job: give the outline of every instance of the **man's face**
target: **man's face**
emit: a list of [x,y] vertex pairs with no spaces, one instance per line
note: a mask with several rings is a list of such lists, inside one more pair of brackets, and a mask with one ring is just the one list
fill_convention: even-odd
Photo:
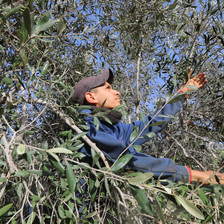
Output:
[[106,108],[112,109],[120,105],[120,99],[119,97],[120,93],[112,88],[112,86],[107,82],[104,83],[104,84],[98,87],[93,89],[91,92],[95,98],[97,107],[101,107],[105,100],[105,103],[103,107]]

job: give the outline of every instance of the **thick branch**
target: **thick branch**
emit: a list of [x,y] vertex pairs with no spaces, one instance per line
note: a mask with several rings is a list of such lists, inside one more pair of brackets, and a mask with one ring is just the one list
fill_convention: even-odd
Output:
[[[35,103],[37,103],[43,105],[47,105],[47,107],[53,111],[55,113],[62,119],[64,120],[66,124],[78,133],[80,133],[83,131],[77,127],[74,122],[72,118],[68,116],[64,113],[58,110],[56,107],[51,104],[39,99],[36,100],[32,101]],[[99,153],[104,163],[107,168],[110,168],[109,163],[108,164],[107,160],[101,150],[97,147],[95,143],[93,143],[85,134],[82,138],[84,141],[98,153]]]

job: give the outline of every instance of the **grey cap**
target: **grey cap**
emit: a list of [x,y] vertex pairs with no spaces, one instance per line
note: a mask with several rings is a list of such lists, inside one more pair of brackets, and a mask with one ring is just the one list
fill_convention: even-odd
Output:
[[90,91],[91,91],[91,89],[95,88],[107,82],[111,84],[113,83],[114,76],[111,70],[112,69],[108,69],[104,71],[98,76],[93,76],[85,78],[81,80],[75,85],[74,89],[74,93],[71,99],[73,101],[80,104],[81,105],[84,103],[85,99],[85,94]]

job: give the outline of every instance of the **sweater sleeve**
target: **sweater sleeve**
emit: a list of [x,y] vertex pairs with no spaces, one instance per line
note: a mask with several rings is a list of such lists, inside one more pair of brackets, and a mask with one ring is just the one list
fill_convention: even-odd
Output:
[[[152,117],[148,116],[145,117],[145,122],[142,121],[142,120],[134,122],[133,121],[133,126],[139,127],[139,132],[142,132],[141,137],[140,139],[139,137],[135,144],[142,144],[149,140],[148,138],[143,138],[142,135],[143,137],[146,133],[151,132],[155,133],[155,134],[159,132],[172,120],[172,116],[173,116],[178,112],[179,112],[181,108],[184,101],[184,99],[174,103],[170,103],[165,106],[155,117],[153,115]],[[161,122],[161,124],[159,125],[153,125],[154,123],[158,123],[156,122]],[[150,125],[146,125],[150,122],[150,124],[152,124],[152,126]]]
[[185,180],[186,182],[190,182],[191,180],[190,181],[191,172],[189,168],[184,166],[176,165],[172,159],[164,158],[155,158],[149,155],[143,153],[137,152],[135,152],[128,166],[131,170],[135,170],[135,171],[139,170],[143,172],[151,172],[154,174],[154,178],[157,179],[163,179],[170,180],[174,182]]
[[97,129],[93,123],[94,122],[90,120],[88,121],[89,127],[90,127],[88,133],[87,131],[87,135],[90,139],[92,141],[95,143],[96,143],[97,147],[102,150],[104,154],[113,161],[115,161],[117,158],[123,151],[126,147],[126,142],[123,141],[123,134],[121,133],[117,130],[113,130],[118,128],[107,128],[107,126],[105,125],[100,124],[100,127],[97,131]]

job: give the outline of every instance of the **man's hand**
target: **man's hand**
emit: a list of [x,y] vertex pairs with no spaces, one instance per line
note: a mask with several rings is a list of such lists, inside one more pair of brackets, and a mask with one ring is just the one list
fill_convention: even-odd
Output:
[[204,86],[207,82],[206,78],[205,73],[200,73],[196,76],[192,78],[190,78],[192,74],[193,71],[191,67],[189,74],[188,72],[188,79],[187,83],[183,84],[182,85],[180,89],[179,90],[183,92],[186,92],[192,90],[189,86],[194,86],[198,88],[200,88]]
[[219,180],[220,185],[221,184],[224,184],[224,174],[222,173],[211,171],[201,171],[191,170],[192,180],[192,182],[197,182],[198,180],[201,184],[202,183],[206,185],[213,184],[218,184],[218,182],[216,180],[215,176],[217,176]]

